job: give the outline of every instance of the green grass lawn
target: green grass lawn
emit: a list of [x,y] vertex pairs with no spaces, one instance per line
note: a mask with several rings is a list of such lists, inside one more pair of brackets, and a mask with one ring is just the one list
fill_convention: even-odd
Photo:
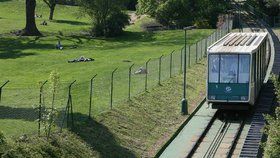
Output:
[[[99,118],[101,113],[110,109],[109,107],[110,99],[110,81],[111,71],[118,67],[118,69],[115,75],[114,106],[127,99],[128,94],[128,68],[132,63],[136,63],[131,72],[136,71],[139,67],[144,66],[146,61],[151,58],[153,58],[149,65],[148,84],[149,89],[157,85],[158,79],[158,66],[159,62],[158,57],[165,55],[162,62],[162,80],[169,79],[169,66],[170,56],[168,56],[172,50],[176,50],[172,61],[173,69],[173,77],[179,70],[181,57],[180,52],[184,42],[184,32],[181,30],[175,30],[161,31],[150,33],[142,31],[140,26],[143,21],[150,21],[147,17],[126,28],[122,36],[115,38],[95,38],[85,35],[90,28],[90,21],[88,17],[83,17],[77,18],[79,14],[79,7],[64,6],[58,5],[55,11],[54,21],[48,21],[48,26],[39,25],[43,20],[47,20],[48,14],[48,9],[44,3],[38,1],[36,13],[44,15],[42,19],[37,19],[37,26],[44,36],[40,37],[17,37],[10,34],[10,31],[24,28],[25,22],[24,1],[20,0],[9,0],[0,2],[0,84],[10,79],[10,83],[4,87],[2,95],[2,100],[0,104],[0,130],[3,130],[6,135],[10,136],[17,135],[36,131],[36,125],[37,113],[34,112],[34,108],[38,106],[39,98],[39,89],[38,82],[47,80],[51,71],[55,70],[60,73],[61,83],[55,104],[57,108],[65,107],[67,100],[67,87],[74,80],[78,80],[73,87],[73,104],[74,112],[80,113],[84,115],[88,114],[89,94],[89,81],[94,74],[99,74],[94,82],[94,105],[92,111],[94,117]],[[209,29],[198,29],[196,30],[188,31],[188,44],[192,44],[210,35],[214,31]],[[132,75],[132,87],[131,91],[133,96],[144,91],[145,75]],[[68,60],[80,57],[81,56],[95,58],[94,62],[68,64]],[[46,106],[50,106],[48,84],[45,89],[46,97]],[[55,45],[59,39],[65,48],[62,50],[56,50]],[[194,46],[191,46],[191,56],[193,64],[195,57]],[[122,60],[129,60],[132,62],[125,62]]]

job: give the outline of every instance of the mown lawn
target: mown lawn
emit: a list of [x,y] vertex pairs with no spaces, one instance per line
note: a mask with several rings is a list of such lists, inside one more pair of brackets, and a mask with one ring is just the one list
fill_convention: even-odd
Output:
[[[114,106],[121,104],[125,101],[127,97],[128,68],[132,63],[136,63],[131,72],[138,70],[148,59],[153,58],[150,64],[149,81],[149,89],[157,85],[158,79],[158,58],[162,55],[168,55],[172,50],[176,50],[176,58],[173,62],[176,67],[173,72],[173,76],[178,72],[178,68],[180,56],[179,52],[183,45],[184,39],[184,34],[182,30],[177,30],[159,31],[151,33],[142,31],[140,26],[143,21],[148,21],[148,18],[141,19],[133,25],[127,27],[123,35],[116,38],[94,38],[87,35],[90,25],[90,21],[88,17],[79,15],[79,7],[64,6],[58,5],[55,11],[54,21],[48,21],[48,9],[44,3],[38,1],[36,13],[44,16],[37,19],[37,26],[44,36],[40,37],[18,37],[10,34],[10,31],[21,29],[25,26],[24,0],[9,0],[0,2],[0,84],[7,80],[11,80],[4,88],[2,92],[2,99],[0,105],[0,128],[6,135],[10,136],[22,134],[36,131],[36,125],[37,113],[34,112],[34,108],[38,107],[39,97],[39,89],[38,82],[47,80],[51,71],[56,70],[60,75],[61,82],[55,105],[56,108],[60,108],[65,107],[67,100],[67,87],[73,80],[77,80],[73,87],[73,100],[74,112],[84,115],[88,115],[89,93],[89,81],[94,74],[99,74],[94,82],[94,105],[92,111],[94,118],[99,119],[104,111],[109,111],[110,95],[110,81],[111,71],[118,67],[118,69],[115,75]],[[211,34],[214,30],[202,29],[188,31],[188,44],[192,44]],[[144,76],[132,75],[132,96],[144,91],[143,87],[144,83]],[[162,76],[162,80],[169,78],[169,61],[170,57],[163,58]],[[69,64],[68,60],[81,57],[80,56],[95,58],[95,62]],[[46,84],[45,93],[48,93],[45,99],[46,106],[50,106],[50,102],[48,85]],[[55,45],[59,39],[65,48],[62,50],[56,50]],[[49,26],[43,26],[39,24],[44,20],[47,20]],[[195,52],[191,52],[193,62]],[[127,60],[132,62],[123,62]]]

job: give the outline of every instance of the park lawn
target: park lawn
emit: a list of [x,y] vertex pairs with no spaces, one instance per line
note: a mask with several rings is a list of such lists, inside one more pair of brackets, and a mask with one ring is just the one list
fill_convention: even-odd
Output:
[[[87,116],[79,113],[75,115],[78,121],[76,123],[74,132],[78,135],[91,146],[92,146],[96,157],[104,157],[108,158],[123,157],[154,157],[159,150],[167,141],[183,122],[187,117],[180,114],[181,110],[181,104],[183,84],[182,85],[183,75],[179,75],[167,80],[162,83],[162,86],[158,86],[150,90],[148,93],[144,93],[135,97],[130,101],[119,103],[114,109],[104,113],[97,119],[87,120]],[[188,70],[187,83],[187,96],[189,108],[190,114],[198,104],[205,98],[206,86],[206,59],[203,59]]]
[[[127,80],[128,67],[133,63],[135,63],[132,73],[140,68],[148,59],[152,58],[151,69],[149,76],[149,90],[157,84],[158,66],[158,58],[162,55],[167,56],[172,50],[176,50],[177,56],[184,43],[184,34],[182,30],[175,30],[159,31],[151,33],[142,31],[140,26],[143,21],[149,21],[148,17],[141,19],[133,25],[126,28],[122,36],[114,38],[93,38],[85,34],[90,27],[90,20],[86,17],[76,18],[79,14],[79,8],[75,7],[65,6],[58,5],[55,12],[54,21],[47,21],[49,26],[44,26],[38,25],[48,17],[48,8],[43,3],[38,1],[36,13],[44,15],[42,19],[37,19],[37,26],[44,36],[40,37],[19,37],[9,34],[10,31],[24,28],[24,1],[20,0],[0,1],[0,77],[0,82],[11,81],[3,88],[2,99],[0,105],[1,110],[0,117],[1,130],[8,136],[18,135],[23,133],[28,133],[36,131],[36,125],[37,113],[33,110],[38,107],[39,95],[39,81],[48,80],[51,71],[56,70],[60,75],[61,82],[55,105],[56,108],[60,109],[65,107],[67,100],[67,87],[72,81],[77,80],[73,87],[72,93],[74,112],[85,115],[88,114],[89,92],[89,81],[93,75],[98,74],[94,82],[94,105],[92,111],[94,118],[99,119],[104,112],[110,110],[110,80],[111,72],[116,68],[118,68],[115,75],[114,106],[124,102],[127,98]],[[214,31],[209,29],[189,30],[187,43],[192,44],[210,35]],[[132,97],[144,91],[143,86],[144,80],[143,76],[134,76],[132,80]],[[95,58],[95,62],[68,64],[68,60],[81,57],[80,56]],[[169,58],[165,57],[163,63],[163,75],[162,80],[169,78],[168,75]],[[62,50],[56,50],[55,45],[59,39],[65,48]],[[50,100],[49,93],[46,98],[46,106],[50,106]],[[48,88],[45,88],[45,94],[50,92]],[[129,60],[132,62],[125,62],[122,60]],[[194,60],[193,54],[191,59]]]

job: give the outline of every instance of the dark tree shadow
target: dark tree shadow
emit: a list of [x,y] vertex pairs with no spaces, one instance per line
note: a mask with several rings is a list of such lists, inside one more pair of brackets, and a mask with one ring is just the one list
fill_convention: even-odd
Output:
[[4,37],[0,38],[0,59],[13,59],[28,56],[37,54],[32,52],[28,53],[24,53],[21,51],[28,49],[54,49],[54,45],[50,44],[46,44],[38,43],[35,42],[41,38],[39,37],[37,37],[33,40],[27,41],[26,39],[16,38],[18,39],[7,37]]
[[80,113],[75,113],[74,115],[75,123],[75,127],[72,131],[76,133],[79,136],[86,142],[96,151],[99,153],[101,158],[132,158],[136,157],[133,153],[133,152],[128,149],[121,146],[117,141],[115,137],[110,131],[107,127],[99,123],[93,119],[89,119],[88,116]]
[[38,117],[38,111],[36,109],[28,108],[17,108],[2,106],[0,106],[0,119],[22,119],[28,121],[35,121]]
[[50,22],[57,23],[65,24],[74,25],[88,25],[88,23],[84,22],[75,21],[67,20],[54,20]]
[[7,2],[12,0],[0,0],[0,2]]

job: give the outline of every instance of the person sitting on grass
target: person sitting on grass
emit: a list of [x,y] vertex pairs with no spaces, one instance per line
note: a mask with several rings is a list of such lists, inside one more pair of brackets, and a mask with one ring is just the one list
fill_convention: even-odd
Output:
[[140,67],[138,71],[137,69],[136,73],[135,71],[134,74],[148,74],[147,69],[146,69],[142,67]]
[[56,49],[62,50],[63,48],[62,44],[61,43],[59,39],[58,42],[56,46]]
[[46,21],[45,20],[39,25],[42,25],[47,26],[48,25]]

